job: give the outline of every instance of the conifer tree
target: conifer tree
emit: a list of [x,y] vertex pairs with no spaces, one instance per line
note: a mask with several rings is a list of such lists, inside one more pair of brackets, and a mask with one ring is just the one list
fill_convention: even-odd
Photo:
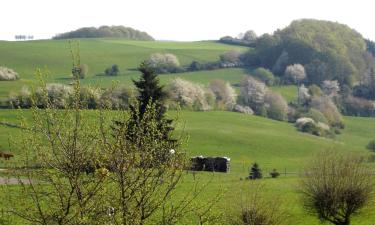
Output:
[[260,169],[258,164],[256,163],[254,163],[251,168],[250,171],[249,178],[252,179],[260,179],[262,178],[262,174],[261,169]]

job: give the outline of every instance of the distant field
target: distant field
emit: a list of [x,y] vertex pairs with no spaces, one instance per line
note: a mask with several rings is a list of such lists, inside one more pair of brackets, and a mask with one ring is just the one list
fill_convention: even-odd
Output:
[[[138,74],[135,70],[141,61],[146,59],[153,53],[159,52],[175,54],[179,59],[182,65],[190,64],[193,60],[204,62],[215,61],[219,59],[219,55],[227,51],[234,49],[244,51],[248,48],[206,41],[198,42],[158,42],[132,41],[120,39],[84,39],[79,40],[81,57],[82,63],[89,65],[89,74],[84,82],[89,84],[92,83],[100,83],[109,84],[113,79],[121,81],[128,81]],[[72,65],[68,40],[44,40],[40,41],[12,42],[0,41],[0,66],[4,66],[15,69],[21,76],[21,80],[10,82],[0,82],[0,98],[8,95],[9,91],[19,90],[22,86],[32,84],[35,80],[34,72],[36,68],[46,68],[52,73],[48,82],[59,82],[68,83]],[[104,69],[114,64],[118,64],[122,75],[116,78],[110,77],[97,76],[97,74],[102,73]]]

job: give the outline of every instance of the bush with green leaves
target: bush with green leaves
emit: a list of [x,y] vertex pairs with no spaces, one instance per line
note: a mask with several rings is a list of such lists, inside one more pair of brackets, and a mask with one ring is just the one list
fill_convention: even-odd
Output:
[[343,128],[344,126],[342,115],[340,113],[337,107],[334,103],[331,98],[325,96],[323,97],[316,97],[312,98],[311,103],[311,107],[319,111],[324,115],[327,120],[329,125],[335,127]]
[[267,117],[276,120],[282,121],[286,121],[288,117],[288,105],[286,101],[279,93],[275,93],[271,91],[268,91],[265,96],[264,98],[265,108],[267,113]]
[[295,125],[299,131],[312,134],[318,136],[327,136],[331,135],[330,128],[327,124],[321,122],[317,122],[312,119],[312,118],[303,117],[296,120]]
[[253,71],[252,74],[253,75],[260,80],[265,83],[269,86],[273,86],[275,83],[276,78],[275,77],[273,73],[269,70],[261,67]]
[[106,74],[104,75],[111,76],[116,76],[118,75],[120,71],[119,72],[119,68],[117,64],[115,64],[110,67],[106,68],[104,72]]
[[310,108],[308,111],[308,112],[302,114],[301,117],[303,117],[312,118],[315,122],[319,122],[323,123],[328,124],[328,122],[324,115],[325,114],[323,114],[318,110],[314,108]]
[[276,178],[280,176],[280,173],[275,169],[274,169],[270,172],[270,176],[273,178]]
[[89,68],[87,64],[82,64],[78,65],[72,69],[72,74],[73,78],[75,78],[84,79],[88,74]]
[[20,79],[20,77],[18,73],[17,73],[12,69],[5,67],[0,67],[0,81],[12,81]]

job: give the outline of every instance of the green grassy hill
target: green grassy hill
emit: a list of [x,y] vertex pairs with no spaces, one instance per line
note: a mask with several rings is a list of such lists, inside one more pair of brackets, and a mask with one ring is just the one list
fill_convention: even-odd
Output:
[[[247,48],[205,41],[199,42],[176,42],[132,41],[121,39],[79,39],[80,47],[81,62],[89,66],[89,74],[83,82],[85,84],[91,84],[110,85],[112,80],[118,80],[122,82],[128,82],[133,77],[139,75],[135,70],[141,61],[147,59],[152,53],[161,52],[174,54],[179,58],[181,65],[188,65],[194,60],[202,62],[206,62],[218,60],[220,54],[233,49],[246,50]],[[34,72],[36,68],[46,68],[52,73],[48,82],[53,82],[70,83],[71,61],[69,42],[66,40],[44,40],[40,41],[13,42],[0,41],[0,58],[1,66],[12,68],[21,75],[20,81],[0,82],[0,97],[4,97],[8,96],[9,91],[19,90],[24,85],[31,85],[35,80]],[[97,76],[97,74],[102,73],[104,69],[114,64],[119,64],[121,75],[115,78],[111,77]],[[194,76],[199,80],[201,75],[205,76],[201,79],[206,81],[213,72],[199,72]],[[218,78],[222,78],[227,73],[233,72],[230,69],[228,72],[220,71]],[[176,75],[166,75],[166,79]],[[188,76],[191,74],[184,74],[180,76]],[[237,79],[235,78],[228,78],[231,80]]]
[[[362,154],[369,154],[365,148],[366,144],[375,136],[375,119],[369,118],[363,118],[345,117],[346,127],[342,134],[333,139],[328,139],[297,132],[293,124],[271,120],[256,116],[251,116],[237,113],[216,111],[208,112],[200,112],[182,111],[180,124],[186,124],[185,130],[190,138],[186,147],[190,155],[219,156],[227,156],[231,158],[231,172],[227,174],[214,174],[205,172],[199,175],[200,179],[207,180],[214,179],[206,188],[201,200],[206,200],[219,191],[224,191],[224,196],[215,210],[219,212],[229,212],[236,209],[251,181],[243,180],[248,174],[248,169],[251,163],[258,162],[263,170],[264,176],[268,177],[268,172],[275,168],[283,174],[277,179],[266,178],[260,181],[264,186],[264,191],[269,198],[279,198],[282,202],[283,208],[289,216],[293,225],[318,225],[320,221],[309,215],[302,209],[297,188],[299,178],[297,174],[303,170],[304,165],[309,158],[316,153],[326,149],[335,149],[348,152],[353,151]],[[0,126],[0,143],[3,149],[8,149],[7,142],[10,134],[16,141],[22,133],[16,128],[9,128]],[[370,212],[375,208],[371,207],[365,216],[354,218],[353,224],[370,225],[375,218],[375,214]],[[20,111],[14,110],[0,110],[0,118],[6,121],[16,122]],[[189,175],[179,190],[183,192],[190,187],[190,178]],[[26,110],[24,115],[30,117],[30,112]],[[173,116],[175,112],[169,112]],[[285,170],[288,174],[284,175]]]

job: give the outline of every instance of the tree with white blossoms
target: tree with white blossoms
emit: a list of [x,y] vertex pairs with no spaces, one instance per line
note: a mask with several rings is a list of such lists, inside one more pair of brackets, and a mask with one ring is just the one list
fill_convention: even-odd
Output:
[[12,69],[5,67],[0,67],[0,81],[9,81],[18,80],[20,78],[19,74]]
[[172,101],[179,103],[180,105],[198,110],[208,110],[211,108],[207,99],[207,92],[202,85],[193,83],[179,78],[175,79],[170,83],[168,88],[170,97]]
[[298,87],[298,103],[301,104],[306,104],[307,102],[311,97],[311,95],[309,93],[309,89],[304,86],[304,84],[302,84],[302,85]]
[[215,100],[216,104],[219,109],[225,109],[229,110],[233,109],[233,108],[236,103],[236,99],[237,95],[235,91],[230,85],[229,83],[224,81],[224,80],[217,79],[212,81],[211,81],[209,85],[209,89],[213,92],[215,96]]
[[175,55],[168,53],[164,54],[160,53],[153,53],[147,61],[150,65],[152,67],[158,72],[164,73],[168,72],[172,72],[178,68],[179,66],[180,68],[180,63],[178,59]]
[[340,86],[338,81],[336,80],[324,80],[322,86],[323,91],[325,94],[326,95],[331,97],[336,96],[337,96],[339,91],[340,91]]
[[267,87],[266,86],[263,82],[259,81],[254,78],[250,76],[248,76],[242,80],[240,90],[240,95],[242,103],[243,104],[250,107],[256,111],[258,114],[259,112],[263,106],[264,102],[264,98],[267,91]]
[[298,84],[303,80],[306,78],[306,74],[305,69],[302,64],[292,64],[294,65],[289,65],[285,70],[284,76],[289,80],[296,84]]

